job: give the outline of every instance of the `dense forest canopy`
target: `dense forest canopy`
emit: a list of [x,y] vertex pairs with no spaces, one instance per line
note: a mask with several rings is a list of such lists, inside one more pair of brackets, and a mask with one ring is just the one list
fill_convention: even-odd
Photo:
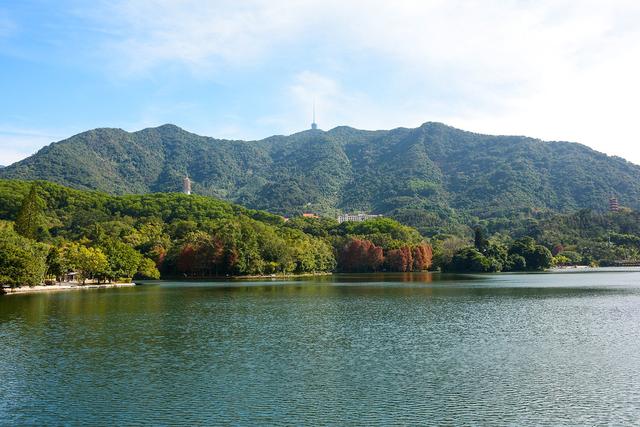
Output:
[[77,190],[44,181],[0,180],[0,283],[14,286],[38,284],[45,278],[59,278],[70,272],[78,273],[80,278],[107,281],[136,278],[180,277],[185,278],[328,272],[420,271],[436,268],[446,272],[485,272],[542,270],[554,265],[623,265],[640,262],[640,213],[627,208],[607,213],[582,210],[571,213],[534,212],[527,215],[479,220],[470,233],[451,234],[446,226],[428,240],[416,229],[389,218],[381,217],[361,222],[338,222],[330,217],[293,217],[289,219],[261,211],[249,209],[210,197],[172,193],[115,196],[100,192]]
[[[264,212],[248,209],[209,197],[171,193],[115,196],[100,192],[76,190],[43,181],[0,180],[0,238],[3,242],[0,253],[0,283],[13,285],[36,284],[46,276],[59,278],[71,271],[78,272],[83,279],[118,281],[123,278],[200,277],[330,272],[337,271],[421,271],[431,267],[431,248],[417,230],[387,218],[380,218],[357,224],[338,224],[334,219],[297,217],[287,221],[282,217]],[[400,253],[409,258],[397,261]]]
[[43,179],[79,189],[95,189],[114,194],[180,191],[185,173],[193,179],[193,192],[286,216],[294,216],[306,211],[332,216],[339,212],[359,211],[384,214],[416,228],[424,235],[433,236],[445,229],[452,234],[471,233],[471,227],[479,221],[529,216],[536,212],[569,213],[581,209],[606,210],[609,197],[616,196],[621,204],[636,209],[640,208],[640,167],[617,157],[610,157],[575,143],[542,141],[526,137],[482,135],[463,131],[437,123],[427,123],[415,129],[400,128],[387,131],[364,131],[341,126],[330,131],[310,130],[287,136],[275,136],[259,141],[229,141],[195,135],[170,124],[131,133],[118,129],[97,129],[82,133],[44,148],[35,155],[0,170],[0,178]]

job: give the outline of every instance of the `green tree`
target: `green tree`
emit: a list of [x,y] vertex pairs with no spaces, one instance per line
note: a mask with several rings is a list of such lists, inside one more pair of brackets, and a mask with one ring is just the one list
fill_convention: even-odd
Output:
[[485,230],[480,226],[476,226],[474,229],[474,246],[480,253],[485,254],[487,250],[489,245],[489,241],[487,240]]
[[45,202],[38,194],[36,183],[32,184],[29,192],[24,198],[16,218],[15,225],[15,231],[22,236],[35,240],[38,236],[38,232],[42,224],[44,214]]
[[541,245],[536,245],[533,252],[527,259],[527,265],[530,269],[539,270],[543,270],[548,268],[552,266],[553,261],[553,257],[550,250],[545,247]]
[[137,271],[135,275],[136,278],[147,279],[160,279],[160,273],[156,266],[154,261],[148,258],[142,258],[138,266]]
[[527,267],[525,258],[523,256],[516,254],[510,254],[505,264],[503,269],[507,271],[524,271]]
[[39,285],[43,282],[47,268],[46,261],[48,250],[48,246],[44,244],[35,242],[16,233],[9,223],[0,223],[0,284],[8,285],[12,287],[31,286]]
[[98,248],[88,247],[75,243],[66,247],[65,255],[70,265],[80,273],[83,285],[87,279],[97,278],[99,282],[101,278],[106,277],[109,271],[109,263],[106,255]]
[[510,249],[510,254],[519,255],[525,259],[526,269],[531,270],[542,270],[550,267],[553,261],[553,257],[550,250],[541,245],[537,245],[534,239],[528,237],[524,237],[514,242]]
[[493,270],[499,271],[506,270],[508,262],[508,249],[506,245],[498,239],[492,239],[488,241],[488,243],[484,255],[488,258],[498,267]]
[[561,252],[557,255],[564,257],[568,259],[567,264],[571,264],[574,265],[580,264],[582,261],[582,257],[578,252],[566,250]]
[[68,269],[65,263],[64,257],[63,257],[59,248],[52,246],[49,250],[48,254],[46,259],[47,269],[46,275],[49,277],[53,276],[59,281],[62,276],[66,273]]
[[296,245],[276,233],[274,229],[265,227],[260,227],[256,229],[258,242],[260,249],[260,255],[265,262],[265,273],[269,274],[274,273],[285,273],[292,272],[296,267],[295,258],[300,252]]
[[326,242],[321,240],[315,240],[314,245],[316,260],[316,267],[315,271],[320,272],[330,272],[336,270],[337,266],[337,262],[334,254],[332,246]]
[[444,269],[447,265],[451,264],[451,262],[455,253],[469,245],[468,241],[456,236],[445,236],[443,240],[437,241],[434,250],[434,263]]
[[492,271],[493,267],[491,261],[483,255],[476,249],[473,247],[468,247],[459,250],[454,255],[450,264],[444,266],[445,271],[454,272],[485,272]]
[[117,280],[121,278],[132,278],[136,273],[143,257],[139,252],[126,244],[119,241],[111,241],[103,246],[102,251],[106,255],[108,262],[108,267],[106,271],[106,278],[110,280]]

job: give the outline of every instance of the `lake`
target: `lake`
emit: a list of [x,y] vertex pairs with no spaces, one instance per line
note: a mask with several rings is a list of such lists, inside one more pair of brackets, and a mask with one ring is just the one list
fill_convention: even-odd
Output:
[[138,287],[5,296],[0,297],[0,425],[212,425],[416,425],[638,425],[640,421],[640,269],[530,274],[465,275],[417,274],[340,275],[305,279],[215,282],[151,282]]

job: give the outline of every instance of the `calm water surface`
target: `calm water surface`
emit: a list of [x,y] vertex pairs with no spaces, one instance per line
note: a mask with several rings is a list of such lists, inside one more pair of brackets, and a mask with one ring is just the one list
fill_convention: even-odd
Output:
[[128,288],[0,297],[0,425],[199,425],[208,424],[259,425],[580,425],[640,425],[640,270],[610,272],[469,276],[448,276],[433,274],[341,276],[300,280],[202,283],[159,282]]

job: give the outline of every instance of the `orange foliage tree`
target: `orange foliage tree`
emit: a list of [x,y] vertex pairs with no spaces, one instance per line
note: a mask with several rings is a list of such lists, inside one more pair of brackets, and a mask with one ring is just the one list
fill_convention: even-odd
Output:
[[353,238],[339,249],[338,265],[340,270],[344,272],[369,272],[378,271],[384,262],[383,249],[377,246],[370,241]]
[[432,264],[433,252],[431,245],[427,244],[423,242],[419,245],[413,248],[413,271],[422,271],[426,270],[430,268]]
[[425,243],[422,243],[412,248],[408,246],[402,247],[403,248],[388,251],[385,258],[385,263],[388,270],[398,272],[421,271],[427,270],[431,266],[432,260],[432,250],[431,246]]

